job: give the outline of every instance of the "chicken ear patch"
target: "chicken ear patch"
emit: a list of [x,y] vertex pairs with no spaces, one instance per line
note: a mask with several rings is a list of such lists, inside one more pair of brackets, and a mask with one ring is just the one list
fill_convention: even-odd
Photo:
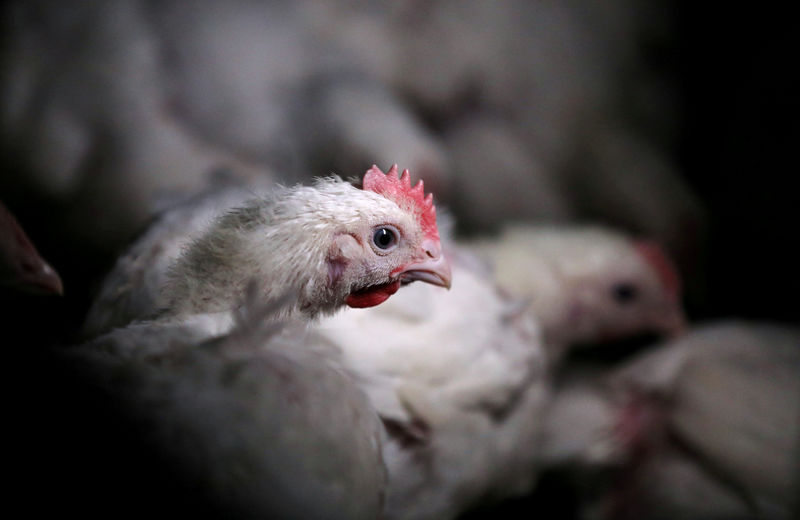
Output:
[[340,280],[351,260],[356,257],[360,250],[360,247],[356,238],[349,234],[339,234],[334,238],[327,257],[328,275],[327,279],[329,288],[335,286]]
[[368,287],[351,293],[346,299],[346,304],[352,308],[366,308],[376,306],[382,303],[399,290],[401,284],[400,280],[390,282]]

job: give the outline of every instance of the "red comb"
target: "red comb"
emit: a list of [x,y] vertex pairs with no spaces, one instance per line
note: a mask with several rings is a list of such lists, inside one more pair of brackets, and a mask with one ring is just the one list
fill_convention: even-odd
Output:
[[378,193],[395,202],[403,208],[413,211],[418,217],[424,234],[431,238],[439,239],[438,229],[436,223],[436,212],[433,203],[433,195],[429,193],[427,198],[424,193],[424,185],[422,179],[412,188],[410,182],[410,175],[407,169],[403,170],[402,175],[398,178],[398,165],[393,165],[385,175],[377,166],[373,165],[364,175],[362,183],[364,190]]
[[634,246],[647,263],[654,269],[666,291],[676,300],[680,299],[681,291],[681,280],[677,270],[673,263],[658,243],[647,240],[638,240],[634,242]]

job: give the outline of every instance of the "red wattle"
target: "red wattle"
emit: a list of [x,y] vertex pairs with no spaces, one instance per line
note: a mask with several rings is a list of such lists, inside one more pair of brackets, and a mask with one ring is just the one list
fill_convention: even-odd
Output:
[[354,292],[347,296],[346,303],[349,307],[356,308],[365,308],[375,306],[385,301],[400,288],[401,282],[398,280],[390,283],[369,287],[359,291]]

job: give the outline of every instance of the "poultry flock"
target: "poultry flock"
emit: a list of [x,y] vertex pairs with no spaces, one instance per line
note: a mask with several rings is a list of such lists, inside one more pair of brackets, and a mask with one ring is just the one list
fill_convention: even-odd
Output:
[[[69,5],[44,0],[3,4],[0,99],[0,297],[3,301],[10,488],[8,507],[30,516],[73,514],[91,518],[473,519],[546,517],[584,519],[787,519],[800,517],[800,325],[796,305],[798,246],[790,193],[773,172],[788,155],[773,135],[746,149],[720,122],[712,138],[693,135],[707,120],[684,125],[673,69],[663,63],[671,44],[688,64],[681,72],[722,87],[739,78],[741,62],[728,58],[706,71],[708,47],[682,55],[676,29],[713,16],[677,2],[526,2],[302,2],[246,0],[186,3],[117,0]],[[774,35],[742,58],[753,69],[730,100],[788,99],[773,92],[778,66],[764,60],[790,32],[774,19],[731,11],[731,20],[769,25]],[[715,172],[723,167],[763,167],[746,185]],[[725,107],[709,114],[752,133],[757,117],[734,119]],[[706,148],[713,145],[732,156],[715,165]],[[699,165],[715,170],[692,180]],[[694,154],[677,157],[679,141]]]

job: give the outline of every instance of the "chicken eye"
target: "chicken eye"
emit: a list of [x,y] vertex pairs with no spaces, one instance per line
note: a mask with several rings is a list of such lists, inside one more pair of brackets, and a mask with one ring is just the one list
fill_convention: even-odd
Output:
[[611,294],[615,301],[621,304],[627,304],[635,301],[638,297],[638,291],[637,287],[630,283],[618,283],[611,287]]
[[385,251],[394,247],[398,241],[397,233],[394,229],[387,227],[379,227],[374,232],[372,240],[375,246],[380,249]]

